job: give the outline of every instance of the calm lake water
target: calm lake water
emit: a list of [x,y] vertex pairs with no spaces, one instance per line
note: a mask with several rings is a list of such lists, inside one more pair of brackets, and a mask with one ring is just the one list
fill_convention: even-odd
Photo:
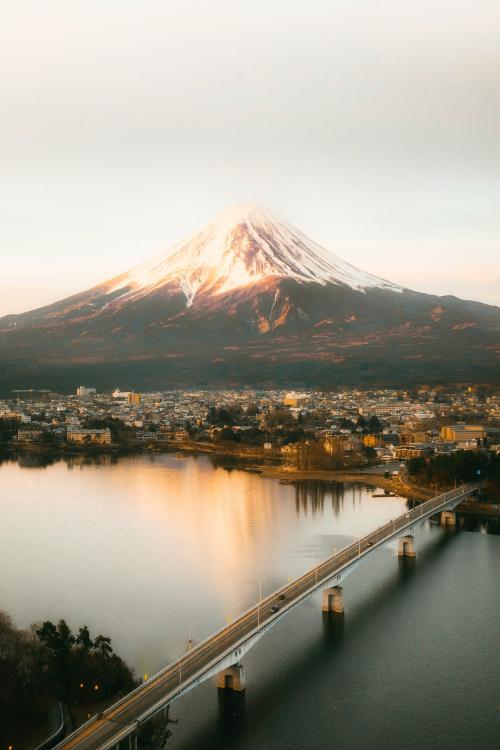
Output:
[[[261,580],[263,594],[277,588],[343,546],[404,511],[407,502],[401,498],[373,498],[371,488],[311,482],[288,486],[247,472],[216,467],[209,458],[168,455],[125,457],[114,463],[59,462],[44,468],[9,462],[0,465],[0,604],[20,627],[45,619],[65,618],[74,628],[87,623],[93,632],[112,636],[114,648],[141,674],[151,674],[186,650],[190,627],[194,641],[201,640],[257,600]],[[245,658],[247,689],[245,696],[220,696],[210,680],[174,704],[170,713],[179,720],[169,746],[175,750],[277,748],[404,748],[409,749],[500,748],[500,536],[486,533],[486,525],[468,523],[470,530],[449,531],[428,523],[416,535],[417,559],[413,566],[397,560],[395,544],[380,550],[344,581],[345,617],[322,615],[320,595],[312,597],[262,639]]]

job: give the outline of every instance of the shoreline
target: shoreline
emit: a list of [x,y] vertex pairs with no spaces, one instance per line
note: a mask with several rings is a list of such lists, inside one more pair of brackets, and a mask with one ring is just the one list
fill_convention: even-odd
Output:
[[[78,457],[96,458],[102,456],[124,457],[137,454],[170,453],[198,454],[212,456],[222,461],[235,462],[240,470],[257,474],[264,479],[272,479],[280,482],[293,484],[302,481],[351,482],[381,489],[413,501],[423,502],[433,496],[432,489],[414,485],[403,480],[401,476],[386,478],[382,474],[370,471],[321,469],[301,470],[284,466],[281,457],[270,455],[267,459],[269,463],[264,463],[266,458],[261,451],[251,450],[247,451],[233,450],[228,446],[222,446],[205,443],[169,442],[168,443],[126,446],[88,446],[80,448],[56,449],[51,446],[32,446],[14,447],[0,454],[0,458],[16,458],[22,455],[46,456],[55,460]],[[468,502],[457,507],[457,511],[465,514],[486,517],[500,518],[500,504],[490,503],[472,503]]]
[[[273,479],[283,482],[292,484],[296,482],[308,480],[328,481],[341,483],[348,482],[367,485],[371,487],[387,490],[395,495],[412,501],[424,502],[434,496],[431,490],[404,482],[400,477],[388,479],[379,474],[366,472],[314,470],[308,471],[277,469],[262,467],[258,474],[263,478]],[[486,503],[466,501],[457,506],[456,512],[478,518],[500,518],[500,503]],[[392,496],[384,494],[380,497]]]
[[310,480],[340,482],[350,482],[367,485],[389,491],[399,496],[422,501],[429,499],[430,491],[426,492],[425,488],[420,488],[404,482],[400,479],[387,479],[383,475],[376,473],[342,470],[302,470],[262,467],[259,473],[262,478],[275,479],[292,483],[299,481]]

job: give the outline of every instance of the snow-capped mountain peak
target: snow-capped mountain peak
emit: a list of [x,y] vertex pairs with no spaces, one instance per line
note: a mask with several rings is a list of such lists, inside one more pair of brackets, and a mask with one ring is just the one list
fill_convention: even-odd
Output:
[[400,287],[359,270],[329,252],[290,225],[278,220],[267,210],[255,204],[244,204],[227,209],[200,230],[174,246],[167,252],[138,266],[112,282],[107,291],[115,292],[123,288],[125,297],[138,297],[167,285],[177,284],[184,294],[188,308],[199,292],[218,294],[259,282],[268,277],[290,278],[302,283],[343,284],[360,291],[375,287],[401,292]]

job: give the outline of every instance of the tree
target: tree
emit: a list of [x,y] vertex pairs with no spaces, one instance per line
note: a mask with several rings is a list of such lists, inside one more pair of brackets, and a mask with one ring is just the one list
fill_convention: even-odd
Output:
[[44,622],[41,627],[35,631],[37,636],[43,645],[44,655],[44,660],[46,665],[49,684],[56,695],[60,698],[66,699],[69,688],[69,662],[71,651],[75,643],[75,639],[71,632],[71,630],[64,619],[61,619],[56,627],[51,621]]
[[170,719],[169,713],[170,707],[168,706],[161,715],[155,717],[142,726],[139,732],[138,739],[138,744],[139,750],[165,750],[168,739],[172,736],[172,732],[169,728],[169,724],[177,724],[177,720]]
[[79,628],[79,632],[77,637],[75,643],[82,653],[86,655],[89,654],[93,647],[93,642],[90,636],[89,628],[85,625],[85,626]]
[[369,432],[376,434],[382,432],[383,426],[380,420],[376,415],[373,415],[369,418],[367,427]]
[[341,418],[339,424],[341,429],[347,429],[352,431],[356,428],[354,427],[356,426],[352,420],[345,418]]
[[64,619],[58,621],[57,631],[58,635],[57,642],[57,647],[59,656],[66,658],[71,650],[72,647],[75,643],[75,637],[73,636],[70,628]]
[[357,419],[357,423],[356,421],[357,427],[363,428],[362,429],[364,430],[366,428],[367,424],[366,418],[362,415],[360,414]]
[[216,426],[229,426],[234,425],[241,414],[241,408],[237,405],[232,405],[230,406],[210,407],[207,416],[207,421]]
[[283,425],[288,426],[292,425],[295,421],[294,417],[288,409],[276,409],[268,412],[266,416],[266,425],[270,427],[275,427],[279,425]]
[[92,641],[87,626],[80,627],[76,639],[63,618],[57,624],[47,621],[25,630],[17,630],[7,615],[0,610],[0,741],[4,741],[3,746],[8,747],[7,739],[19,737],[28,729],[36,729],[46,718],[47,708],[57,700],[63,700],[73,704],[95,702],[95,685],[99,685],[99,696],[105,700],[130,690],[137,684],[130,669],[111,649],[110,639],[100,635],[97,652],[88,648]]
[[109,659],[113,652],[111,645],[111,639],[102,635],[98,635],[93,643],[93,651],[104,659]]
[[41,642],[43,643],[50,654],[57,654],[58,632],[56,626],[50,621],[45,621],[40,628],[36,630],[36,634]]
[[233,431],[230,427],[226,427],[219,432],[218,439],[221,441],[225,441],[240,442],[241,438],[240,434]]
[[377,458],[377,452],[373,447],[369,446],[363,446],[363,452],[367,459],[371,461]]
[[419,482],[431,485],[437,481],[443,486],[453,486],[456,477],[465,482],[470,482],[479,478],[487,480],[486,491],[489,496],[496,498],[500,496],[500,456],[486,451],[473,450],[475,451],[457,451],[449,455],[438,455],[428,459],[421,457],[410,460],[408,464],[409,474]]
[[20,421],[17,419],[0,418],[0,449],[7,446],[11,442],[15,435],[19,426]]

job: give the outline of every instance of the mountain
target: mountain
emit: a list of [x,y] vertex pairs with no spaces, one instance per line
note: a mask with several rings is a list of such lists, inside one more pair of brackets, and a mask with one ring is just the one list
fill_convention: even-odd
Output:
[[375,384],[496,379],[498,375],[500,307],[415,292],[359,270],[315,243],[295,228],[274,218],[269,212],[254,204],[230,209],[166,253],[89,290],[34,311],[0,318],[0,388],[29,387],[71,388],[81,380],[106,388],[116,384],[145,388],[209,384],[226,385],[332,385],[343,383]]
[[171,283],[180,287],[186,298],[186,306],[191,306],[197,294],[219,294],[262,281],[270,277],[289,278],[303,283],[336,284],[342,283],[359,290],[377,287],[401,291],[400,287],[364,273],[327,252],[296,229],[278,221],[268,212],[255,204],[234,207],[224,212],[199,232],[175,246],[165,255],[140,265],[128,273],[112,281],[107,288],[108,292],[119,291],[129,299],[150,294]]

